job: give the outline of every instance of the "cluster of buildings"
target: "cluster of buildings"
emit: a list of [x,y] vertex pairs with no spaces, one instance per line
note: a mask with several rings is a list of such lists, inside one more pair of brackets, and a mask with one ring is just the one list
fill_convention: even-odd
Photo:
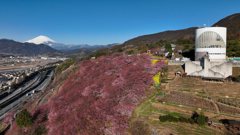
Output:
[[23,81],[24,77],[27,76],[28,76],[37,71],[41,68],[40,67],[36,67],[34,68],[30,68],[24,69],[17,71],[11,70],[13,71],[8,71],[4,72],[4,71],[0,73],[0,89],[8,89],[13,83],[16,84],[21,83],[19,82]]
[[[146,53],[151,54],[162,56],[169,57],[170,55],[169,51],[166,51],[168,50],[164,47],[166,46],[161,46],[163,47],[155,48],[152,50],[147,50],[149,51]],[[178,46],[174,44],[170,44],[171,46],[171,48],[173,52],[172,51],[171,57],[176,57],[174,55],[175,47]],[[182,49],[176,49],[177,52],[175,53],[179,53],[177,54],[182,55]]]
[[65,58],[53,57],[40,57],[42,61],[43,60],[50,60],[63,61],[67,60],[69,58]]
[[[13,83],[16,84],[20,82],[24,79],[24,76],[28,76],[37,71],[43,68],[45,68],[49,66],[50,65],[46,65],[48,63],[55,63],[56,66],[58,61],[63,61],[67,60],[67,58],[63,58],[55,57],[57,58],[52,57],[38,56],[32,56],[28,57],[24,56],[16,56],[8,54],[5,54],[4,57],[0,57],[0,67],[1,69],[5,69],[9,67],[13,67],[18,68],[18,67],[21,69],[14,69],[4,70],[0,70],[0,91],[4,89],[9,89],[9,88]],[[51,64],[51,66],[54,66],[54,64]],[[46,66],[38,66],[40,65],[44,65]],[[27,68],[22,68],[25,67]]]
[[3,73],[1,74],[0,72],[0,89],[5,89],[11,86],[11,84],[16,83],[17,83],[22,80],[23,80],[24,76],[24,74],[19,74],[15,72],[16,73],[12,73],[11,72],[7,73]]
[[51,63],[59,61],[63,61],[67,60],[67,58],[53,57],[37,56],[32,56],[28,57],[24,56],[19,56],[7,55],[8,57],[1,58],[0,61],[0,67],[8,67],[19,66],[26,65],[34,63],[49,62]]
[[9,89],[9,88],[13,83],[16,84],[17,84],[24,80],[25,76],[29,76],[33,73],[39,71],[41,69],[46,68],[50,66],[55,66],[59,65],[57,62],[56,64],[41,66],[33,67],[33,68],[17,69],[7,70],[3,71],[5,70],[0,71],[0,90],[2,90]]

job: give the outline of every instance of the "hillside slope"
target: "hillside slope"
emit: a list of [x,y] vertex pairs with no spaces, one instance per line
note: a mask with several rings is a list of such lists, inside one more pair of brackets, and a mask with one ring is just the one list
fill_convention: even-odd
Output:
[[[172,31],[166,31],[153,34],[145,35],[134,38],[127,41],[123,43],[123,45],[140,44],[138,43],[145,44],[154,43],[161,40],[175,40],[179,38],[194,40],[195,34],[195,30],[198,28],[196,27],[192,27],[190,28]],[[231,15],[224,18],[220,20],[211,27],[215,27],[220,26],[223,27],[227,27],[227,30],[228,40],[236,39],[240,39],[240,13],[236,13],[236,14]]]
[[76,49],[74,50],[62,50],[63,53],[64,51],[65,55],[64,56],[68,58],[76,58],[83,57],[90,54],[96,50],[84,49]]
[[236,14],[231,15],[224,18],[219,21],[212,26],[214,27],[218,26],[221,27],[227,27],[227,39],[230,40],[236,39],[240,39],[240,13],[236,13]]
[[140,36],[129,40],[125,42],[124,41],[124,45],[128,45],[137,43],[141,43],[148,44],[146,43],[156,42],[160,40],[175,40],[181,37],[185,39],[189,39],[195,36],[195,30],[198,28],[196,27],[192,27],[190,28],[179,30],[171,31],[167,31],[154,34]]

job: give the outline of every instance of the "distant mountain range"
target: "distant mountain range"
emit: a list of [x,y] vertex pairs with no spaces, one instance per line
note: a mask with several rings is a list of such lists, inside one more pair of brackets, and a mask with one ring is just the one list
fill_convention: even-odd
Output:
[[[169,41],[173,40],[177,40],[178,38],[189,39],[194,40],[195,36],[195,30],[199,27],[193,27],[189,28],[180,30],[166,31],[158,33],[140,36],[129,40],[123,43],[123,45],[131,45],[144,44],[153,43],[162,40],[169,40]],[[231,15],[224,18],[219,21],[212,26],[212,27],[216,27],[218,26],[227,27],[227,36],[228,40],[235,39],[240,39],[240,13],[236,13],[236,14]]]
[[82,49],[97,49],[108,48],[118,44],[118,43],[111,44],[105,45],[90,45],[86,44],[74,45],[67,45],[60,43],[57,42],[45,36],[39,36],[37,37],[32,39],[25,42],[39,44],[43,44],[48,45],[57,50],[67,50]]
[[33,43],[25,43],[17,42],[13,40],[5,39],[0,39],[0,53],[19,55],[26,55],[30,56],[37,55],[42,55],[51,52],[55,52],[62,53],[52,48],[47,45],[41,44],[37,45]]
[[65,45],[57,42],[45,36],[40,36],[30,40],[23,42],[23,43],[8,39],[0,39],[0,52],[1,54],[18,55],[24,55],[28,56],[39,55],[45,55],[51,57],[59,56],[60,57],[82,57],[91,53],[99,49],[105,48],[109,48],[117,44],[102,45],[98,45],[92,46],[86,44],[80,45]]

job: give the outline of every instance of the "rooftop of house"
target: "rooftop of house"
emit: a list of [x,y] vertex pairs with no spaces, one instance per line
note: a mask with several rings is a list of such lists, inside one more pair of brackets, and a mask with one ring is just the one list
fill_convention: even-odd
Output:
[[239,125],[240,127],[240,121],[234,120],[228,120],[228,123],[234,125]]

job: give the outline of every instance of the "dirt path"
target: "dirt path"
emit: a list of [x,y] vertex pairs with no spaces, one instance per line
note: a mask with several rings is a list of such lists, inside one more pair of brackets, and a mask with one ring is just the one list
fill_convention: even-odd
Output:
[[41,105],[47,101],[50,96],[51,96],[52,92],[50,89],[39,101],[38,104],[38,106]]
[[216,109],[216,111],[219,115],[220,112],[218,107],[214,101],[208,100],[211,102],[212,102]]
[[[41,99],[39,99],[38,104],[37,104],[38,106],[48,101],[47,101],[49,97],[53,95],[53,92],[57,92],[56,90],[59,90],[59,88],[64,84],[64,81],[61,82],[58,86],[54,88],[53,90],[48,90],[43,97],[41,97]],[[55,90],[54,89],[55,89]],[[53,90],[54,90],[54,91]]]

